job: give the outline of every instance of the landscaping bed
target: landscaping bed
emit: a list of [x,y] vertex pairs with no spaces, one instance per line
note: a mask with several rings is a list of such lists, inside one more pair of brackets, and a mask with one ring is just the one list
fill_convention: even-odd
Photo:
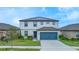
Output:
[[7,41],[0,41],[0,46],[40,46],[40,41],[36,41],[28,40],[23,40],[19,39],[21,40],[18,39],[16,40],[10,40],[6,42]]
[[28,48],[0,48],[0,51],[40,51],[40,49],[36,49]]

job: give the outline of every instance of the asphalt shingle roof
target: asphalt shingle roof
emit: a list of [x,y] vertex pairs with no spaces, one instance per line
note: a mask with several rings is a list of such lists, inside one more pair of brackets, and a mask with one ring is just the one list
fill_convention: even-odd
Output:
[[65,26],[59,29],[62,30],[79,30],[79,23],[75,24],[72,24]]
[[41,28],[36,30],[41,31],[58,31],[59,29],[52,27],[43,27]]
[[8,29],[13,28],[20,29],[18,27],[11,25],[10,24],[0,23],[0,30],[10,30]]
[[52,18],[40,17],[34,17],[25,19],[21,20],[18,20],[23,22],[32,21],[53,21],[58,22],[58,20],[50,19]]

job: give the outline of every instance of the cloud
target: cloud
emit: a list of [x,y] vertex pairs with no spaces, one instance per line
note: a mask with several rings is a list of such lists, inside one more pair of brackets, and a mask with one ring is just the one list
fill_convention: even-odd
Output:
[[12,19],[12,24],[16,26],[19,26],[19,20],[21,20],[21,18],[16,17]]
[[5,23],[6,23],[18,26],[18,22],[19,24],[18,19],[16,8],[3,8],[3,10],[0,9],[0,22]]
[[57,17],[60,21],[60,27],[70,24],[75,23],[79,23],[79,8],[73,7],[61,7],[63,8],[58,8],[58,13],[54,16],[58,16]]
[[56,16],[60,17],[60,20],[77,20],[79,17],[79,8],[72,7],[74,8],[70,7],[62,7],[58,8],[58,10],[59,11]]
[[58,10],[61,12],[68,12],[73,10],[75,8],[71,7],[58,7]]
[[67,19],[70,20],[77,20],[79,17],[79,11],[73,11],[73,12],[68,15],[67,14]]
[[41,10],[39,10],[39,15],[43,16],[47,15],[47,8],[45,7],[41,7]]
[[42,7],[41,10],[42,12],[46,12],[46,7]]

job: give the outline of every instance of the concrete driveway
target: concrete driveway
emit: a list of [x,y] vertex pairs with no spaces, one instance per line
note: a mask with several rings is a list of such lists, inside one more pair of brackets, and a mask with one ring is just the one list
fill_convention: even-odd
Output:
[[76,50],[72,48],[69,46],[68,46],[57,40],[41,40],[41,51],[76,51]]

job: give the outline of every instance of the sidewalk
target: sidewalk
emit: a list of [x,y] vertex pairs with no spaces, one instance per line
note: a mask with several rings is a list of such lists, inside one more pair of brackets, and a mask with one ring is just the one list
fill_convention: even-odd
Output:
[[36,49],[34,48],[39,49],[42,47],[40,46],[0,46],[0,48],[33,48]]

